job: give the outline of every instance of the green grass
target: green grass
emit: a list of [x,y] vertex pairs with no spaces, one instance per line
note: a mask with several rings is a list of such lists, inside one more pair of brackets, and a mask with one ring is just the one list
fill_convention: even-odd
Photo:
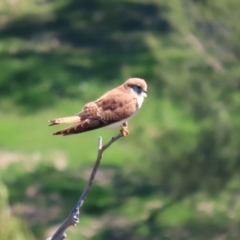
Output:
[[[59,129],[67,127],[66,125],[48,127],[48,120],[53,118],[71,115],[80,111],[83,104],[82,102],[74,100],[65,100],[50,108],[45,110],[38,111],[33,114],[24,115],[20,115],[12,113],[1,113],[1,119],[3,123],[0,127],[0,135],[5,137],[0,139],[0,145],[3,151],[8,151],[18,153],[28,154],[39,153],[42,157],[44,159],[54,153],[63,153],[67,161],[70,166],[79,166],[93,163],[97,153],[98,136],[103,136],[103,144],[110,140],[110,138],[118,133],[119,128],[109,128],[99,129],[91,132],[65,137],[52,135],[53,132]],[[141,150],[136,150],[136,146],[133,145],[135,139],[140,134],[140,138],[147,139],[146,130],[145,126],[148,126],[148,121],[146,117],[150,119],[154,112],[148,110],[147,102],[134,118],[129,121],[130,136],[126,138],[121,139],[112,146],[105,154],[103,164],[107,164],[119,166],[127,162],[132,158],[136,159],[141,155]],[[152,126],[157,126],[159,122],[151,123]],[[147,101],[155,101],[150,98]]]
[[[66,99],[47,109],[34,112],[33,114],[1,113],[1,119],[4,124],[0,124],[0,135],[5,137],[0,139],[0,144],[2,151],[9,152],[26,156],[30,156],[36,154],[40,156],[41,161],[46,161],[55,162],[58,156],[65,161],[68,167],[73,168],[73,167],[90,166],[94,163],[97,153],[98,137],[102,136],[104,144],[110,140],[112,136],[118,134],[119,128],[105,128],[85,133],[64,137],[51,135],[55,131],[68,126],[63,125],[48,127],[48,120],[58,117],[68,116],[76,113],[80,111],[84,103],[80,101]],[[196,134],[196,129],[192,125],[191,120],[168,102],[155,99],[150,96],[145,101],[142,107],[136,115],[129,122],[130,136],[119,140],[110,147],[104,155],[103,164],[114,166],[121,166],[131,162],[137,164],[144,152],[151,148],[154,140],[163,134],[167,131],[171,131],[177,129],[181,126],[186,126],[187,131],[192,135]],[[19,165],[24,160],[22,156]],[[101,92],[101,90],[94,89],[97,92]],[[24,161],[29,161],[30,157]]]

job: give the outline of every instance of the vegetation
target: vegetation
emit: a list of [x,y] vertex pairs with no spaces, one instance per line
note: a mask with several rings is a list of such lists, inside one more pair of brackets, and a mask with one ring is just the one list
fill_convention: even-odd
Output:
[[[84,103],[93,100],[106,91],[118,85],[128,78],[133,76],[145,78],[149,86],[148,96],[141,110],[130,122],[130,136],[120,140],[106,152],[95,182],[84,205],[79,226],[68,231],[68,239],[152,239],[196,240],[217,239],[232,240],[240,238],[239,224],[240,220],[239,187],[240,157],[239,147],[240,139],[240,73],[239,20],[240,2],[236,0],[198,0],[148,1],[136,0],[112,1],[83,0],[35,1],[26,0],[12,1],[2,0],[0,4],[0,102],[1,123],[0,128],[0,180],[6,185],[0,184],[0,220],[7,225],[0,225],[0,234],[6,239],[34,239],[43,239],[50,235],[67,214],[80,195],[95,159],[97,148],[97,139],[100,134],[106,141],[117,132],[113,129],[104,129],[65,138],[50,136],[56,128],[47,128],[47,121],[52,118],[66,116],[80,111]],[[5,216],[9,203],[13,214]],[[12,230],[16,231],[12,237],[8,237]]]

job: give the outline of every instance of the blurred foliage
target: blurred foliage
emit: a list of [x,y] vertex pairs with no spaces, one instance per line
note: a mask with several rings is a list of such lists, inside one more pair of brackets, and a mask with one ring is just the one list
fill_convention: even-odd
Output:
[[16,240],[29,240],[34,239],[32,235],[27,228],[25,223],[19,219],[17,219],[11,216],[10,211],[10,210],[7,204],[8,196],[8,192],[5,186],[1,181],[0,183],[0,223],[1,221],[0,228],[0,233],[1,239]]
[[[2,122],[0,129],[1,164],[2,168],[1,175],[9,190],[11,204],[14,214],[23,215],[37,239],[43,238],[53,232],[53,228],[63,220],[79,196],[83,188],[95,157],[97,132],[62,139],[49,137],[50,130],[45,130],[44,121],[50,118],[78,112],[84,102],[95,99],[106,90],[118,85],[130,76],[144,77],[149,85],[149,96],[137,116],[130,123],[131,135],[115,143],[105,155],[97,178],[84,206],[79,227],[70,230],[68,238],[97,239],[129,239],[133,240],[158,239],[190,240],[223,239],[239,239],[240,207],[239,201],[240,187],[239,183],[240,163],[239,138],[240,122],[240,61],[239,43],[240,31],[238,25],[240,6],[239,0],[188,0],[158,1],[126,0],[122,1],[90,0],[31,1],[27,0],[11,1],[3,0],[0,4],[0,62],[1,66],[0,83],[0,111]],[[115,133],[102,131],[105,141]]]

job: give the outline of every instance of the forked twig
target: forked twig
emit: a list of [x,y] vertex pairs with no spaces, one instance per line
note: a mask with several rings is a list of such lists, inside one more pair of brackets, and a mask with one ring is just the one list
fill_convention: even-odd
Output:
[[52,237],[47,238],[47,240],[62,240],[66,238],[66,235],[65,230],[69,227],[73,225],[74,227],[79,222],[79,218],[78,217],[80,213],[80,209],[82,206],[92,185],[92,183],[95,177],[96,173],[101,161],[103,154],[104,151],[113,143],[120,138],[123,137],[123,133],[119,133],[119,134],[112,138],[109,142],[102,146],[102,137],[99,137],[98,142],[98,152],[96,161],[87,184],[81,196],[69,215],[63,222],[53,235]]

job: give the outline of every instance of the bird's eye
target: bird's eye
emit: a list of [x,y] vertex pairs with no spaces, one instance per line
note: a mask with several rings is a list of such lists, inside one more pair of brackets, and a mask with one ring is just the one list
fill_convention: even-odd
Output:
[[135,87],[137,88],[137,92],[140,93],[142,92],[142,88],[139,86]]
[[133,89],[137,94],[141,94],[142,93],[142,89],[141,86],[134,86]]

